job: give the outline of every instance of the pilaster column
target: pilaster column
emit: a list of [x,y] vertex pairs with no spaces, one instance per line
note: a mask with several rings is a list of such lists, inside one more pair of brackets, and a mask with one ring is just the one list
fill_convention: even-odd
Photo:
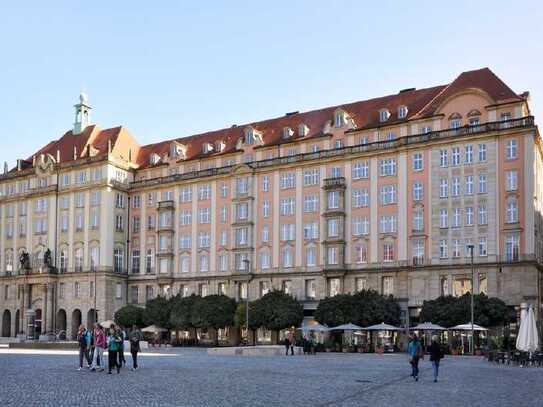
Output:
[[46,318],[47,328],[46,333],[54,333],[54,323],[53,325],[55,311],[54,306],[55,288],[54,283],[46,283],[47,291],[47,311]]
[[49,294],[48,289],[48,285],[47,283],[43,285],[43,306],[41,320],[42,318],[41,326],[41,330],[40,335],[42,335],[48,332],[49,324],[48,318],[49,306],[49,300],[48,302]]

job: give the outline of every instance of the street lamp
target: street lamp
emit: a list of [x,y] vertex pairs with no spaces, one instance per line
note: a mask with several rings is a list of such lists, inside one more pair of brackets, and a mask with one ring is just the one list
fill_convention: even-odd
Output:
[[250,266],[250,260],[248,259],[244,259],[243,261],[245,265],[245,270],[248,276],[249,277],[247,281],[246,292],[246,327],[247,343],[247,347],[249,344],[249,284],[251,279]]
[[471,328],[471,355],[474,356],[474,245],[470,244],[467,246],[470,251],[471,273]]

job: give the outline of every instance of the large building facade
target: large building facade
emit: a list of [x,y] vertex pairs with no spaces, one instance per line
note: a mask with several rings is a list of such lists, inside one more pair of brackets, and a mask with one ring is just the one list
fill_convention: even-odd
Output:
[[[542,152],[538,130],[530,113],[527,93],[517,94],[487,69],[461,73],[451,84],[424,89],[406,89],[389,96],[302,113],[293,112],[281,117],[141,147],[124,127],[102,130],[90,122],[91,109],[85,95],[80,96],[73,129],[0,176],[0,310],[2,317],[2,336],[37,335],[65,330],[72,336],[79,325],[112,318],[115,310],[128,303],[142,305],[155,295],[225,294],[239,299],[260,297],[272,289],[282,289],[302,301],[309,317],[321,298],[368,288],[394,295],[407,315],[416,317],[423,301],[443,295],[461,295],[472,290],[501,298],[513,308],[529,302],[541,316],[542,218]],[[471,254],[475,271],[472,281]]]

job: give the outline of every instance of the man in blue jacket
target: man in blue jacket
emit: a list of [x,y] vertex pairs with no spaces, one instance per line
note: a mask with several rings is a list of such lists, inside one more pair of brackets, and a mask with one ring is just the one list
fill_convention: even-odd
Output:
[[410,363],[412,367],[412,377],[418,382],[419,370],[418,366],[419,360],[423,357],[422,348],[420,342],[414,333],[408,345],[408,353],[410,357]]

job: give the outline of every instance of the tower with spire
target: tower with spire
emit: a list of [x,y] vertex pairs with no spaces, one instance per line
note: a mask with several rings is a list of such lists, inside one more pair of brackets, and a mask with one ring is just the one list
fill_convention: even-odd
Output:
[[75,111],[75,120],[73,130],[73,134],[75,135],[79,134],[84,131],[87,126],[91,124],[90,115],[91,108],[88,102],[88,96],[82,91],[79,97],[79,103],[74,105]]

